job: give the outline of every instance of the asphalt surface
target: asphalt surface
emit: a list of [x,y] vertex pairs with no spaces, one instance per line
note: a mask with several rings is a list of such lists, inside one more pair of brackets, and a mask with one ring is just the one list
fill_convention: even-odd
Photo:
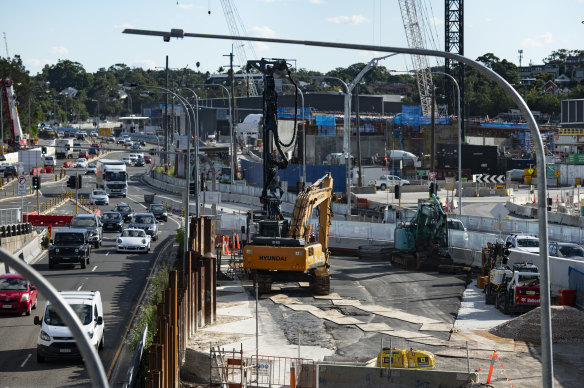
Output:
[[[84,271],[77,266],[60,265],[54,270],[48,270],[48,259],[46,255],[32,266],[49,280],[58,290],[99,290],[102,295],[104,310],[105,340],[105,348],[100,354],[106,373],[117,382],[125,376],[125,368],[120,372],[122,376],[111,376],[119,347],[129,325],[138,300],[155,261],[167,239],[172,239],[180,223],[175,216],[159,224],[160,232],[158,241],[152,243],[152,251],[148,254],[119,254],[115,252],[115,233],[104,233],[103,246],[93,251],[90,263]],[[39,295],[37,307],[30,316],[0,315],[0,383],[2,387],[33,387],[88,386],[90,383],[87,372],[82,362],[57,360],[39,364],[36,360],[36,346],[39,330],[33,323],[34,315],[42,315],[46,297]],[[137,177],[147,169],[129,167],[129,194],[127,198],[111,198],[109,206],[100,206],[101,211],[113,209],[117,203],[129,203],[136,212],[145,210],[143,194],[156,191],[147,187],[146,191]],[[61,183],[41,186],[41,193],[49,198],[66,190],[66,180]],[[95,186],[95,178],[91,176],[84,176],[82,194],[88,194]],[[1,208],[20,207],[20,199],[0,203]],[[25,205],[36,206],[36,197],[24,198]],[[121,158],[122,152],[109,154],[108,158]],[[65,206],[62,211],[70,212],[73,207]]]

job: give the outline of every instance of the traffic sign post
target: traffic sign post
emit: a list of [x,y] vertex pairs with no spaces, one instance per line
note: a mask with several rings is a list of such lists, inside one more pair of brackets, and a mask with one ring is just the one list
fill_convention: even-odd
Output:
[[18,178],[18,187],[17,194],[18,196],[22,196],[26,195],[26,186],[27,180],[25,175],[19,175]]

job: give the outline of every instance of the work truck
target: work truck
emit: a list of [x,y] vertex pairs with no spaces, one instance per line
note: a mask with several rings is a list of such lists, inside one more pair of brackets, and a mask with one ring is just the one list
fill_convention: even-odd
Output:
[[97,161],[96,178],[96,187],[104,189],[109,196],[120,196],[125,198],[127,194],[127,175],[125,162],[121,160],[115,160],[103,159]]

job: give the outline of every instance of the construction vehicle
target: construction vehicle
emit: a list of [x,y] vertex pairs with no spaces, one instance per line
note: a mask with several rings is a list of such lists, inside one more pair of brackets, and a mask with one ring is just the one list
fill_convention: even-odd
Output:
[[436,195],[432,194],[429,200],[419,200],[416,215],[410,222],[398,224],[395,229],[394,236],[395,248],[391,255],[391,264],[408,269],[427,270],[435,270],[441,265],[449,265],[453,263],[448,251],[448,217]]
[[[433,369],[435,365],[435,355],[429,351],[419,350],[412,348],[408,351],[404,349],[391,348],[383,348],[381,352],[377,355],[376,367],[382,367],[420,369]],[[391,359],[391,365],[389,364]]]
[[[263,206],[262,212],[248,214],[248,234],[252,226],[257,230],[253,237],[247,238],[243,253],[243,267],[251,271],[257,283],[259,293],[269,293],[273,280],[308,280],[314,293],[326,296],[330,290],[330,276],[328,272],[328,240],[330,223],[333,180],[330,172],[301,192],[297,197],[291,221],[285,219],[280,208],[283,191],[279,183],[277,171],[287,167],[288,159],[282,147],[289,147],[296,139],[296,119],[294,125],[294,135],[287,145],[279,138],[277,122],[277,95],[275,91],[274,72],[287,70],[289,74],[288,64],[283,60],[263,60],[257,61],[249,61],[248,66],[257,69],[263,74],[264,80],[262,130],[263,152],[263,188],[260,200]],[[310,223],[312,214],[319,207],[319,226],[318,241],[312,239]]]
[[1,84],[2,97],[5,103],[6,110],[10,124],[12,138],[10,140],[10,144],[14,149],[18,149],[22,146],[26,146],[26,141],[19,119],[15,92],[14,94],[13,82],[11,78],[7,77],[2,79]]
[[488,243],[487,248],[483,249],[482,269],[483,273],[487,272],[487,278],[484,285],[485,299],[485,304],[493,304],[505,314],[511,314],[519,312],[526,312],[540,305],[540,276],[537,266],[527,262],[513,264],[512,267],[508,267],[509,244],[504,244],[501,240],[495,243]]

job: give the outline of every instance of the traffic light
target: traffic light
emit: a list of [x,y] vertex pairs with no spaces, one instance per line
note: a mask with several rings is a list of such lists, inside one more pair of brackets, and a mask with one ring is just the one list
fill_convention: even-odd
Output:
[[436,184],[435,182],[431,182],[429,186],[429,194],[430,196],[434,194],[436,194]]
[[41,187],[41,181],[39,176],[33,176],[32,179],[32,188],[35,190],[39,190]]
[[189,194],[194,195],[196,195],[196,182],[190,182],[189,190]]
[[401,188],[399,184],[396,184],[394,188],[395,199],[400,199],[401,197],[401,192],[400,190]]
[[43,146],[42,145],[41,150],[42,154],[45,155],[47,154],[47,147]]
[[81,189],[82,187],[82,177],[80,176],[70,176],[67,182],[67,187],[73,189]]
[[71,148],[69,144],[66,144],[65,146],[65,150],[68,151],[70,151],[70,147]]

